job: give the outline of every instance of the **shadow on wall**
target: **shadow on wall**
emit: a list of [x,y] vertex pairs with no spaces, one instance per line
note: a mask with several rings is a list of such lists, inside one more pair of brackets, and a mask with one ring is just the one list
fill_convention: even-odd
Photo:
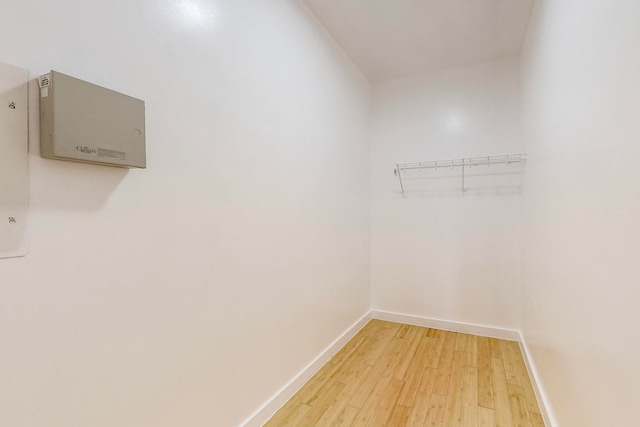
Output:
[[37,201],[37,206],[65,210],[79,210],[96,211],[105,205],[110,196],[125,178],[130,169],[56,160],[44,159],[40,157],[39,98],[39,92],[38,79],[29,82],[29,144],[31,176],[31,182],[30,189],[31,199]]
[[399,198],[421,198],[425,199],[430,198],[443,198],[466,197],[473,196],[477,197],[496,196],[519,196],[521,193],[521,186],[511,186],[509,187],[498,187],[476,188],[465,188],[464,193],[460,189],[438,190],[405,190],[405,192],[398,190],[396,193]]
[[398,183],[396,194],[400,197],[423,198],[435,198],[471,196],[501,196],[520,195],[522,189],[521,178],[521,174],[517,173],[509,173],[505,174],[490,174],[465,176],[464,183],[461,176],[415,177],[403,177],[402,186]]

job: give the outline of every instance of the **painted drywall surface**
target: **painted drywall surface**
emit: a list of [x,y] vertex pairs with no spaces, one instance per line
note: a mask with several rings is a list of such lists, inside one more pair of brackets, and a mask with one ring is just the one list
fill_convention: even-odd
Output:
[[456,1],[427,1],[405,0],[383,1],[359,0],[304,0],[370,79],[377,82],[420,74],[440,69],[456,67],[518,55],[525,34],[533,0]]
[[38,155],[37,88],[31,84],[31,171],[30,252],[27,258],[0,262],[0,424],[10,426],[231,426],[240,424],[369,308],[369,84],[302,4],[294,1],[161,1],[125,0],[90,2],[59,0],[47,2],[3,0],[0,18],[0,59],[30,69],[33,78],[51,68],[146,100],[148,170],[127,170],[40,159]]
[[372,300],[373,309],[506,328],[518,328],[521,274],[519,177],[500,179],[487,187],[487,182],[468,179],[466,192],[462,194],[459,178],[432,182],[420,181],[406,182],[407,194],[401,195],[399,182],[393,175],[394,162],[413,162],[516,153],[521,151],[520,99],[518,57],[464,67],[444,70],[415,77],[381,83],[374,86],[372,141]]
[[22,256],[26,253],[27,247],[26,237],[28,202],[28,119],[29,115],[28,106],[28,84],[29,74],[27,70],[0,61],[0,119],[0,127],[2,134],[0,141],[0,258]]
[[559,427],[629,426],[638,424],[637,398],[640,394],[640,346],[637,339],[640,320],[640,226],[640,170],[636,164],[640,154],[640,128],[638,118],[640,110],[640,25],[640,3],[632,0],[621,0],[609,2],[572,0],[563,2],[539,1],[535,9],[523,54],[523,112],[527,149],[529,155],[523,195],[524,267],[523,333]]

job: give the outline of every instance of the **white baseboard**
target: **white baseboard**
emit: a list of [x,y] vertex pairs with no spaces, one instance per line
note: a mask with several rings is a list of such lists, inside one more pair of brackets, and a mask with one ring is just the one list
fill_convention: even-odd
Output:
[[548,401],[543,389],[540,386],[541,382],[533,364],[532,364],[529,350],[521,332],[514,330],[472,324],[449,321],[397,313],[373,310],[370,314],[372,318],[382,320],[418,326],[471,334],[513,341],[517,341],[520,346],[524,360],[545,425],[545,426],[550,427],[556,426],[557,424],[549,408]]
[[540,386],[541,382],[534,364],[531,361],[532,359],[527,345],[521,333],[520,336],[519,343],[522,352],[527,371],[531,381],[541,414],[544,420],[545,426],[550,427],[558,425],[555,419],[548,403],[548,400],[543,388]]
[[529,374],[545,425],[549,427],[557,425],[552,415],[549,411],[546,396],[540,385],[539,378],[530,357],[527,345],[519,331],[508,329],[436,319],[397,313],[373,310],[358,320],[330,345],[313,361],[308,365],[240,426],[247,427],[260,427],[267,421],[316,373],[352,338],[372,319],[376,319],[418,326],[471,334],[519,342],[521,347],[526,367]]
[[515,330],[465,323],[456,322],[404,314],[375,310],[371,312],[372,318],[394,322],[455,332],[459,332],[464,333],[495,338],[513,341],[520,341],[520,333]]
[[287,384],[282,388],[258,410],[244,422],[240,425],[244,427],[260,427],[265,423],[308,381],[352,338],[366,325],[371,318],[371,313],[369,312],[359,319],[331,344],[314,360],[301,371]]

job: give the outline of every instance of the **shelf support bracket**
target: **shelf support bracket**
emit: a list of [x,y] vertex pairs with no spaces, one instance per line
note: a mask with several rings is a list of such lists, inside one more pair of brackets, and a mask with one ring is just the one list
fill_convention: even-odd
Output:
[[401,188],[402,194],[404,194],[404,189],[401,172],[401,168],[400,168],[399,164],[396,164],[396,173],[399,179],[400,184]]

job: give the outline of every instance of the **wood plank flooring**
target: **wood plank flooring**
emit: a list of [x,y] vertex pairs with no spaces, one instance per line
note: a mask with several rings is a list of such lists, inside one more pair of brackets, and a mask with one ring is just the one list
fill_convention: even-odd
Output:
[[490,338],[375,320],[371,321],[351,340],[266,423],[265,427],[295,426],[302,427],[320,426],[389,427],[401,426],[474,427],[544,427],[544,425],[518,343]]

